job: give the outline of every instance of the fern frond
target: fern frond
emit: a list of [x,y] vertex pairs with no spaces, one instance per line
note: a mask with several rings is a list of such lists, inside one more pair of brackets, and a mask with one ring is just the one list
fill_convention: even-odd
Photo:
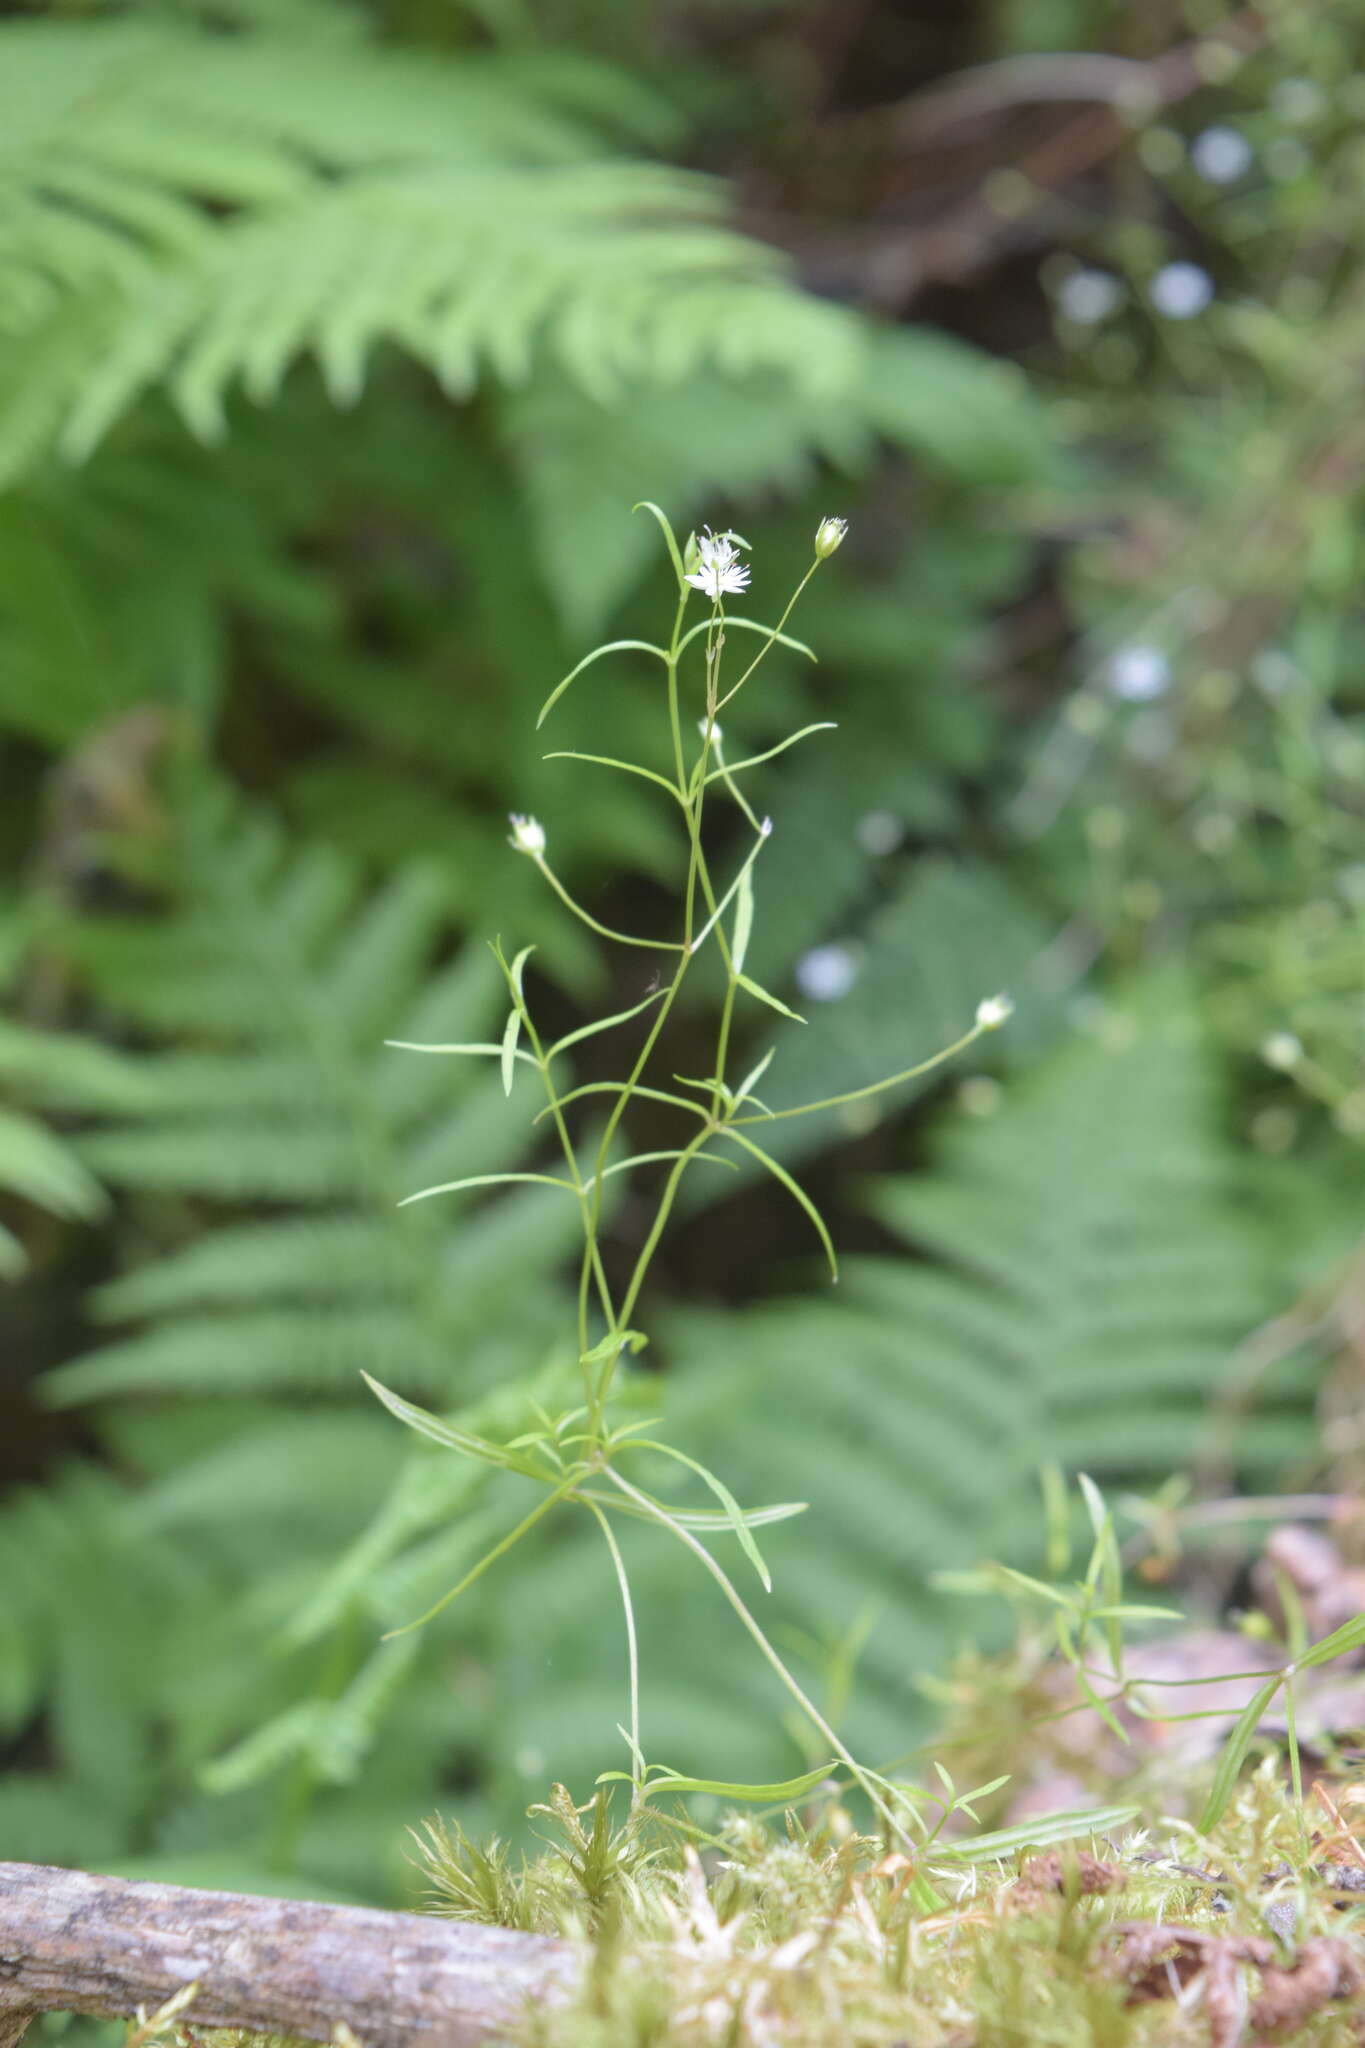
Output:
[[523,1104],[506,1100],[495,1075],[464,1062],[419,1060],[384,1048],[385,1034],[454,1039],[483,1036],[502,1007],[495,967],[472,950],[432,973],[429,962],[445,921],[443,890],[427,869],[409,869],[367,896],[354,870],[325,849],[292,846],[261,815],[235,815],[207,788],[177,866],[181,901],[171,915],[95,919],[70,930],[69,957],[103,1001],[144,1034],[178,1033],[179,1049],[135,1061],[143,1098],[76,1139],[81,1158],[112,1184],[159,1197],[204,1197],[237,1210],[107,1288],[98,1306],[108,1320],[138,1319],[141,1330],[47,1377],[53,1401],[106,1400],[152,1389],[181,1395],[326,1392],[363,1399],[361,1371],[431,1394],[479,1385],[494,1305],[535,1363],[554,1310],[554,1282],[525,1276],[526,1248],[538,1247],[546,1275],[574,1236],[575,1216],[520,1193],[459,1225],[468,1201],[416,1218],[397,1204],[435,1176],[490,1170],[527,1138]]
[[[0,1019],[0,1089],[15,1102],[50,1111],[123,1110],[148,1100],[138,1068],[102,1046],[66,1033],[46,1032]],[[103,1215],[108,1205],[104,1189],[66,1137],[29,1109],[0,1104],[0,1192],[33,1204],[66,1221],[88,1221]],[[26,1256],[18,1235],[0,1224],[0,1278],[14,1278],[25,1269]]]
[[600,400],[641,381],[662,385],[708,367],[729,380],[769,368],[801,390],[853,385],[861,338],[854,318],[799,294],[779,256],[724,225],[722,191],[708,181],[654,164],[613,159],[601,123],[642,130],[654,103],[603,68],[488,55],[447,58],[260,36],[219,37],[162,23],[10,24],[3,33],[6,228],[0,263],[24,314],[23,341],[51,328],[33,397],[19,376],[0,427],[0,475],[15,476],[55,418],[66,454],[85,456],[144,389],[164,384],[196,433],[219,434],[230,386],[264,403],[301,355],[314,356],[337,403],[355,399],[375,348],[395,342],[461,395],[485,375],[515,385],[541,360]]

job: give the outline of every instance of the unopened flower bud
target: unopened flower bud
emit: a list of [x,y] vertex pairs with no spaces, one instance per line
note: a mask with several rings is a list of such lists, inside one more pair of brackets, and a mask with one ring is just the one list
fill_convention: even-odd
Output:
[[723,739],[723,732],[719,723],[711,718],[704,717],[698,720],[698,729],[704,740],[708,741],[718,749]]
[[840,547],[848,531],[847,519],[832,516],[824,519],[819,526],[815,539],[815,552],[818,560],[825,560]]
[[1014,1003],[1010,997],[1002,993],[982,1000],[978,1006],[976,1014],[976,1027],[982,1031],[998,1029],[1006,1023],[1014,1012]]
[[546,834],[544,828],[534,817],[510,813],[510,821],[513,828],[509,843],[518,851],[538,860],[544,855],[546,844]]

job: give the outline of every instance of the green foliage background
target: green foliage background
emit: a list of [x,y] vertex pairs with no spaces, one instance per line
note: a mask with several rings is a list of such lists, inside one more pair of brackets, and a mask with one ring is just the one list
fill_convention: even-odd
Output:
[[[1332,1318],[1253,1372],[1256,1332],[1335,1280],[1358,1227],[1365,1110],[1365,697],[1359,586],[1363,10],[1278,0],[1253,29],[1212,0],[1171,7],[736,7],[138,0],[138,5],[0,8],[0,1148],[4,1474],[0,1537],[0,1853],[201,1882],[384,1898],[404,1889],[403,1829],[437,1804],[505,1830],[551,1773],[582,1789],[617,1753],[625,1664],[610,1572],[591,1529],[548,1537],[419,1637],[380,1638],[433,1600],[516,1512],[517,1490],[405,1441],[358,1376],[513,1433],[564,1363],[570,1223],[545,1189],[396,1210],[412,1188],[528,1157],[523,1103],[451,1063],[401,1058],[382,1040],[480,1038],[501,1019],[490,936],[537,945],[534,1001],[565,1022],[641,995],[504,847],[510,808],[546,819],[562,873],[604,915],[648,918],[684,852],[648,799],[543,759],[535,707],[596,636],[650,629],[666,592],[641,495],[750,536],[757,610],[785,596],[827,511],[854,524],[799,621],[822,666],[788,662],[733,721],[745,751],[823,716],[841,730],[778,765],[752,971],[789,994],[824,956],[852,986],[775,1034],[774,1102],[857,1086],[960,1033],[982,994],[1009,987],[1019,1015],[981,1064],[889,1112],[782,1125],[854,1256],[835,1299],[779,1191],[701,1189],[652,1289],[641,1395],[747,1498],[808,1498],[811,1514],[773,1532],[775,1629],[858,1747],[890,1758],[925,1732],[917,1677],[941,1667],[965,1627],[931,1579],[986,1552],[1032,1561],[1044,1459],[1141,1491],[1187,1468],[1208,1485],[1272,1486],[1314,1474]],[[648,1750],[683,1769],[772,1780],[801,1767],[803,1742],[705,1594],[644,1537],[638,1551]],[[562,745],[647,751],[658,729],[650,675],[621,662],[592,672],[558,713]],[[1196,264],[1213,299],[1188,319],[1162,310],[1172,264]],[[1221,182],[1198,168],[1210,130],[1245,138],[1242,172]],[[621,1197],[611,1225],[622,1258],[640,1241],[648,1185]]]

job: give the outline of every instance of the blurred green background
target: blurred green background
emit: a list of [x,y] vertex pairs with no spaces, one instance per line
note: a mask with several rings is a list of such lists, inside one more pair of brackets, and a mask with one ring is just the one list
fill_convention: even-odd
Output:
[[[1038,1465],[1054,1457],[1118,1492],[1358,1483],[1365,1018],[1365,644],[1358,592],[1364,447],[1365,6],[1207,0],[203,0],[0,6],[0,1766],[0,1854],[194,1882],[387,1900],[412,1893],[403,1830],[438,1806],[476,1833],[624,1758],[625,1654],[610,1566],[593,1529],[557,1528],[421,1634],[382,1644],[519,1513],[519,1494],[403,1437],[358,1374],[511,1433],[572,1340],[572,1226],[548,1189],[396,1209],[416,1186],[531,1160],[527,1098],[466,1067],[384,1051],[384,1038],[477,1038],[501,1023],[490,936],[538,947],[528,988],[555,1029],[640,997],[637,963],[603,954],[505,847],[509,809],[545,819],[561,873],[611,923],[659,918],[684,844],[640,786],[540,758],[546,745],[650,753],[659,738],[655,677],[623,661],[592,671],[536,735],[540,700],[597,638],[658,632],[669,576],[640,496],[753,541],[753,614],[776,616],[827,512],[853,523],[796,621],[821,666],[774,658],[728,722],[747,752],[814,718],[839,721],[756,786],[779,828],[763,870],[752,969],[810,1019],[752,1031],[778,1104],[857,1085],[937,1048],[1005,987],[1017,1019],[930,1091],[783,1130],[850,1259],[837,1291],[781,1189],[704,1181],[654,1274],[642,1397],[746,1499],[807,1498],[811,1513],[772,1532],[775,1636],[856,1749],[890,1761],[932,1725],[921,1684],[989,1622],[931,1583],[986,1554],[1036,1561]],[[772,1780],[818,1760],[705,1585],[643,1538],[636,1548],[648,1754],[683,1769]],[[632,1257],[650,1215],[645,1180],[611,1214],[611,1257]],[[679,1071],[709,1029],[702,999],[680,1017]]]

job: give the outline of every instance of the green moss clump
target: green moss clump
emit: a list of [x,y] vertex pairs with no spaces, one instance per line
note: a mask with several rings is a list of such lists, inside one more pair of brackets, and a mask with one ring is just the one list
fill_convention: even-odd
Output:
[[[779,1827],[733,1812],[704,1838],[649,1810],[613,1829],[604,1796],[578,1809],[560,1787],[542,1810],[554,1830],[545,1854],[515,1869],[497,1843],[482,1851],[439,1823],[428,1829],[423,1848],[437,1910],[568,1937],[582,1949],[582,1990],[570,2004],[538,2006],[514,2038],[526,2048],[693,2048],[693,2044],[961,2048],[1039,2042],[1058,2048],[1174,2048],[1273,2040],[1358,2048],[1365,1978],[1365,1898],[1342,1872],[1361,1863],[1350,1838],[1311,1835],[1273,1757],[1246,1781],[1216,1834],[1202,1839],[1184,1823],[1168,1822],[981,1865],[948,1848],[917,1861],[858,1831],[840,1804]],[[942,1903],[927,1911],[913,1881],[928,1878]]]

